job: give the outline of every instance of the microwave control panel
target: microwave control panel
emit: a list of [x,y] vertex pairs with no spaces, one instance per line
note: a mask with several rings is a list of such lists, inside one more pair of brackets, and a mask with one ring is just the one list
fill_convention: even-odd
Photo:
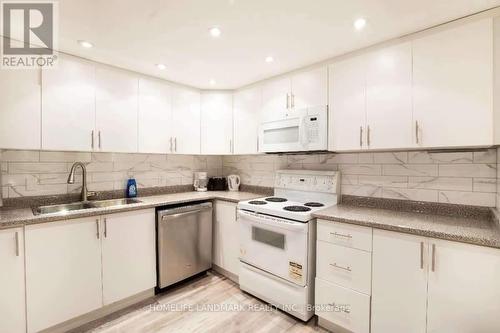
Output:
[[319,125],[319,121],[318,116],[308,116],[307,119],[306,126],[308,141],[312,143],[315,143],[319,141],[319,132],[320,130]]

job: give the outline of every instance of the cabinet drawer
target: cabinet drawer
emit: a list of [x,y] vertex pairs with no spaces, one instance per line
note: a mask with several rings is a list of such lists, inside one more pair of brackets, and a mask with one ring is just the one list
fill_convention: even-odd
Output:
[[372,250],[372,228],[329,221],[319,220],[317,228],[317,238],[320,240],[339,245],[371,252]]
[[343,287],[351,289],[369,295],[371,294],[371,253],[359,250],[333,244],[322,241],[317,241],[317,277],[327,281],[335,283]]
[[316,303],[316,315],[339,326],[355,333],[369,333],[370,308],[370,296],[347,289],[325,281],[316,277],[315,295]]

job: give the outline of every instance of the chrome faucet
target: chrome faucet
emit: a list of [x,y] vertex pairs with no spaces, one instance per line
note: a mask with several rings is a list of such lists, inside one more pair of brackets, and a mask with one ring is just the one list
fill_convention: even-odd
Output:
[[92,196],[95,195],[95,192],[89,192],[87,189],[87,171],[85,165],[81,162],[75,162],[72,166],[70,172],[67,182],[69,184],[74,184],[75,180],[75,171],[78,166],[81,167],[82,171],[82,184],[81,201],[86,202],[88,201],[88,196]]

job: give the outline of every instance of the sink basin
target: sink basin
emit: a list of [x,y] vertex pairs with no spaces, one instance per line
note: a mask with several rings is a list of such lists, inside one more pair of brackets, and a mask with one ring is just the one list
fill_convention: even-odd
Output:
[[95,208],[101,208],[121,206],[131,204],[140,203],[141,201],[134,199],[115,199],[113,200],[90,201],[88,202],[80,202],[65,204],[58,205],[44,206],[33,208],[33,212],[35,215],[56,214],[64,214],[71,211],[76,211]]

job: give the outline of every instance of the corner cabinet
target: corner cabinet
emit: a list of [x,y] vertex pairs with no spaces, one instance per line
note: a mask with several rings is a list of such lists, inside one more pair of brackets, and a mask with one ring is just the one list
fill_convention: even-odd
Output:
[[200,135],[201,113],[201,104],[200,93],[197,91],[181,87],[174,87],[172,90],[172,124],[175,124],[172,129],[172,137],[170,138],[172,147],[168,152],[180,154],[200,154]]
[[25,230],[26,266],[26,291],[28,332],[37,332],[98,309],[105,305],[121,300],[152,288],[156,285],[155,270],[155,218],[154,209],[148,209],[123,213],[26,226]]
[[217,155],[226,154],[232,154],[233,150],[233,97],[232,93],[209,92],[201,94],[201,154],[213,154]]
[[373,235],[372,323],[372,333],[399,332],[434,333],[475,332],[497,332],[500,327],[500,289],[497,284],[500,279],[500,250],[484,247],[442,240],[419,237],[387,231],[374,230]]
[[25,286],[24,279],[25,275],[24,258],[24,240],[22,227],[14,229],[0,230],[0,265],[2,272],[0,275],[0,311],[1,315],[0,326],[0,332],[26,332],[25,303]]

